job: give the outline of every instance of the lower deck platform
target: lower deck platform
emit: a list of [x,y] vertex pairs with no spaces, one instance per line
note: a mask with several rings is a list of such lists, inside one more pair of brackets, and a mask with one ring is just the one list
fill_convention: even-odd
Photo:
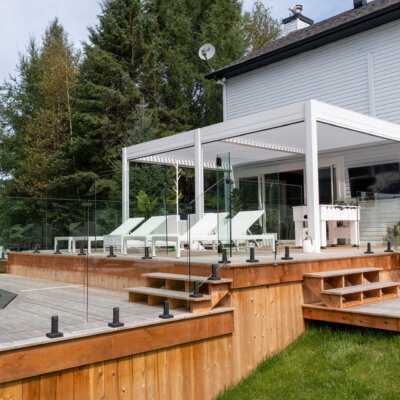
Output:
[[344,309],[331,308],[320,305],[315,305],[309,304],[303,305],[303,315],[305,319],[344,324],[370,328],[400,332],[400,297],[351,307]]
[[[89,287],[87,292],[83,285],[66,283],[9,274],[1,274],[0,279],[1,288],[17,295],[4,309],[0,309],[0,353],[6,350],[53,342],[45,336],[51,327],[51,316],[59,316],[59,331],[64,334],[64,339],[71,339],[89,335],[113,332],[113,328],[108,327],[108,323],[112,321],[114,307],[118,307],[120,311],[120,320],[124,323],[126,328],[142,327],[161,324],[166,321],[158,317],[163,312],[162,305],[150,306],[144,303],[130,303],[127,292],[116,290],[111,290]],[[194,316],[186,308],[171,310],[175,320],[190,318]],[[88,300],[86,305],[86,295]]]

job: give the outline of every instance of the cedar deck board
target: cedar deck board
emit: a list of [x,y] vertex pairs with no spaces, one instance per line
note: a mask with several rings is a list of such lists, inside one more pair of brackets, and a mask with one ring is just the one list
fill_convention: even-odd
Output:
[[186,300],[191,302],[195,302],[208,301],[212,299],[212,296],[204,294],[199,298],[194,298],[189,296],[191,295],[187,292],[184,292],[171,290],[163,289],[148,287],[139,287],[135,288],[129,288],[125,289],[131,293],[142,294],[150,296],[166,298],[171,298],[181,300]]
[[353,269],[337,270],[309,273],[304,274],[305,277],[324,278],[335,277],[337,276],[348,275],[364,273],[373,272],[378,272],[384,270],[381,268],[355,268]]
[[332,289],[322,290],[322,294],[339,295],[344,295],[362,292],[366,292],[366,291],[399,286],[400,284],[399,282],[374,282],[374,283],[359,285]]
[[[187,282],[190,277],[186,274],[187,275],[182,274],[162,273],[147,273],[142,275],[143,277],[150,278],[166,280],[170,280],[183,281]],[[230,279],[222,278],[216,281],[208,280],[208,276],[197,276],[191,275],[189,280],[192,282],[197,281],[203,283],[203,282],[209,284],[215,285],[227,283],[231,283],[233,281]]]

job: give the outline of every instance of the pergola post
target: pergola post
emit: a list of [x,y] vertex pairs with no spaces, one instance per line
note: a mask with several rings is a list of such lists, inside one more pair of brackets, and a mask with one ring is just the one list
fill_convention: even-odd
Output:
[[[258,175],[258,209],[261,210],[266,210],[265,203],[265,176],[263,173],[262,175]],[[267,233],[267,223],[266,214],[265,211],[261,218],[263,233]]]
[[312,238],[314,250],[315,253],[320,253],[321,245],[321,234],[319,194],[318,147],[317,122],[315,111],[315,103],[311,100],[305,103],[305,120],[306,164],[306,175],[307,197],[308,232],[310,237]]
[[122,153],[122,222],[124,222],[129,219],[129,162],[127,158],[127,148],[123,148]]
[[201,140],[201,130],[199,129],[195,130],[194,140],[195,162],[195,203],[197,222],[203,217],[204,213],[204,177],[203,156],[203,152]]

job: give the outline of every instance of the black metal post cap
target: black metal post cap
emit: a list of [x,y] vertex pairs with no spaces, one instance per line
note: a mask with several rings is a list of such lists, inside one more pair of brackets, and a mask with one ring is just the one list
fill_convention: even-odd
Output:
[[222,279],[218,277],[217,276],[217,266],[216,264],[212,264],[212,274],[208,279],[208,280],[213,281],[218,281]]
[[366,254],[374,254],[374,253],[371,248],[371,244],[369,241],[367,244],[367,251],[363,253]]
[[58,327],[58,316],[52,316],[51,319],[51,332],[47,333],[46,334],[47,337],[51,339],[62,337],[63,337],[63,333],[59,332]]
[[217,263],[222,264],[229,264],[232,262],[228,260],[227,255],[227,249],[222,249],[222,260]]
[[391,242],[387,242],[387,249],[384,251],[387,253],[393,253]]
[[108,326],[114,328],[123,327],[124,325],[124,324],[120,322],[119,317],[119,309],[118,307],[114,307],[113,310],[113,321],[109,323],[108,322]]
[[113,246],[110,246],[109,255],[107,255],[108,258],[112,258],[117,256],[114,254],[114,250]]
[[173,315],[169,313],[169,300],[164,300],[164,307],[163,314],[161,314],[160,313],[159,318],[164,319],[170,319],[175,317]]
[[146,247],[144,249],[144,257],[142,257],[142,259],[147,260],[153,259],[152,258],[149,254],[149,249],[150,248]]
[[255,258],[255,249],[256,248],[252,247],[250,249],[250,259],[246,260],[246,262],[251,263],[257,263],[260,261],[256,259]]
[[81,245],[80,248],[80,253],[79,251],[78,256],[85,256],[86,255],[83,248],[83,245]]
[[204,295],[199,292],[199,283],[200,282],[196,281],[194,283],[194,290],[189,296],[189,297],[194,298],[202,298],[203,296]]
[[283,260],[293,260],[292,256],[291,258],[290,255],[290,249],[287,245],[285,248],[285,256],[280,259]]

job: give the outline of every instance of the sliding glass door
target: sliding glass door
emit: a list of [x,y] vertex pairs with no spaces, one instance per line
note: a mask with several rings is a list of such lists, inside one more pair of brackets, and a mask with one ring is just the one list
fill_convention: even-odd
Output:
[[320,204],[326,204],[324,205],[334,204],[337,199],[337,189],[336,169],[334,166],[319,168],[319,198]]

